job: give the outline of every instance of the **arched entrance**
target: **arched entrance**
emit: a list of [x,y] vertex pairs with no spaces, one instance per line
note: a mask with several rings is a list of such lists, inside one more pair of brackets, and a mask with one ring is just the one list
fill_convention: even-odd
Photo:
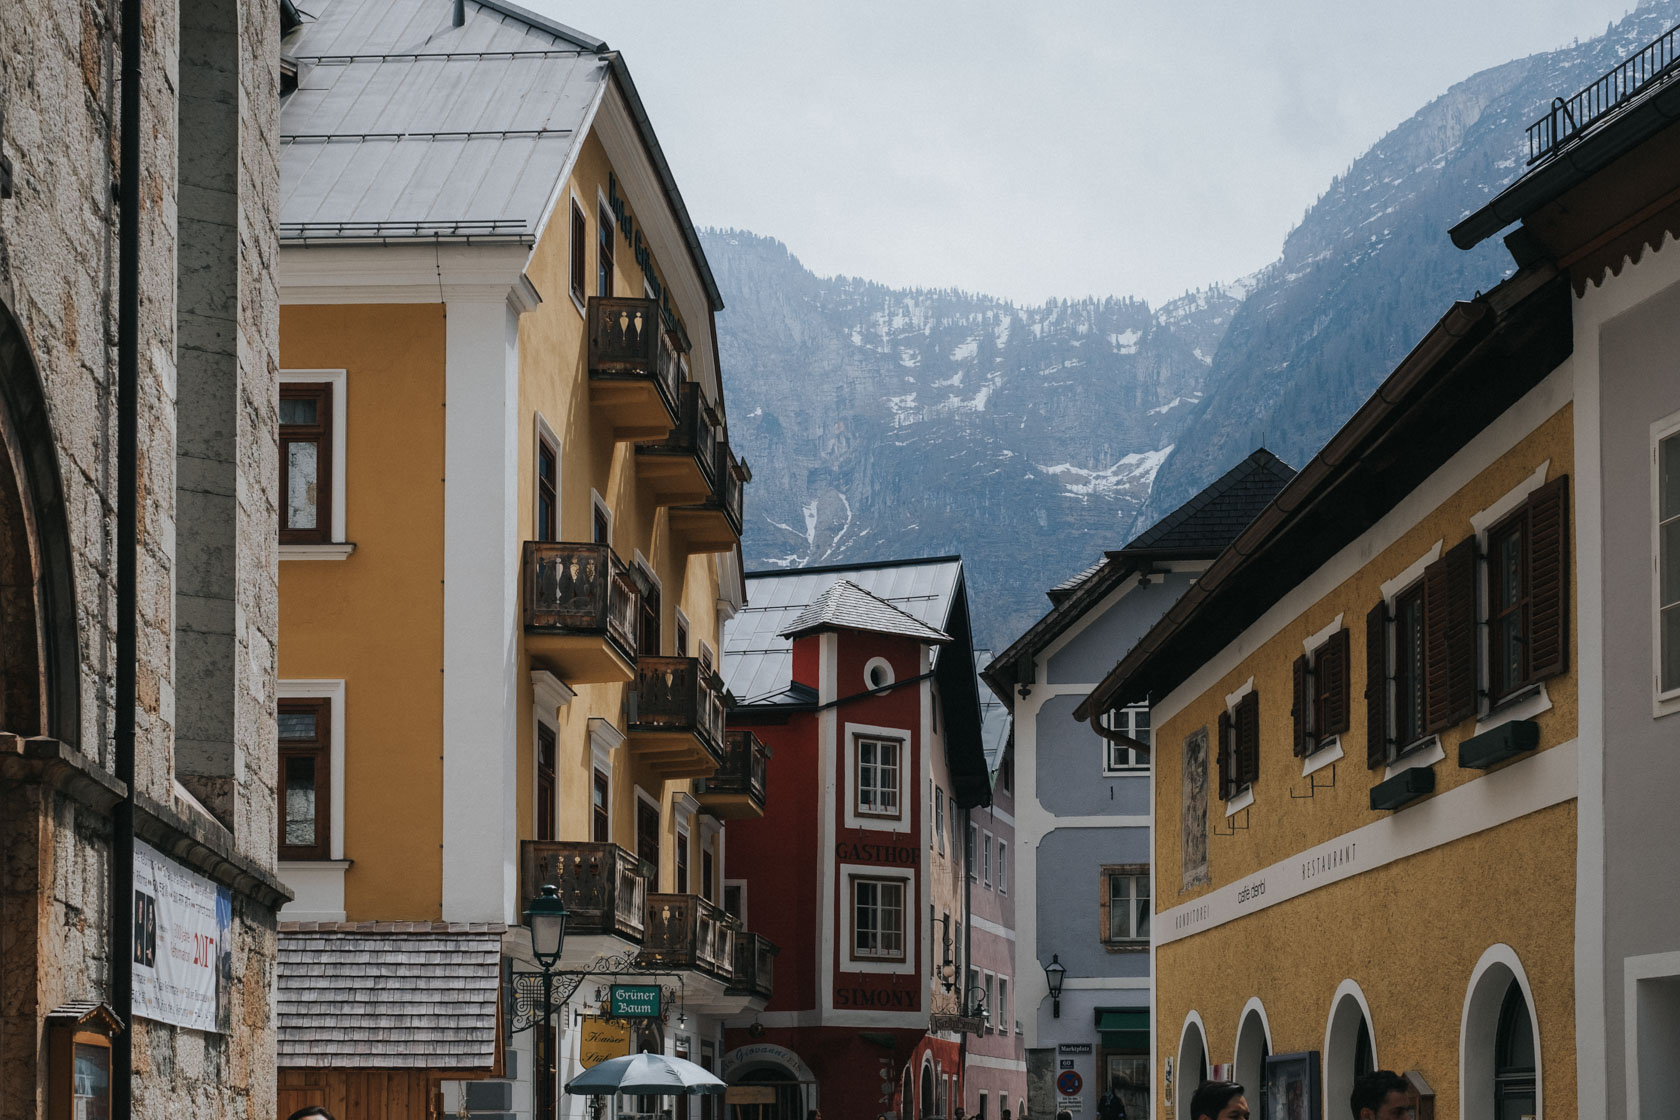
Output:
[[1182,1109],[1187,1107],[1195,1091],[1208,1076],[1209,1066],[1205,1033],[1199,1014],[1191,1010],[1182,1028],[1178,1051],[1176,1082],[1174,1090],[1175,1100]]
[[924,1059],[921,1076],[919,1117],[928,1118],[937,1115],[937,1107],[934,1070],[931,1056]]
[[1269,1028],[1263,1006],[1257,998],[1249,1001],[1240,1020],[1234,1057],[1234,1079],[1244,1086],[1250,1105],[1258,1115],[1265,1115],[1261,1100],[1264,1081],[1264,1063],[1270,1052]]
[[1487,949],[1471,975],[1461,1026],[1460,1113],[1462,1120],[1499,1120],[1545,1116],[1538,1030],[1531,989],[1521,962],[1509,945],[1497,944]]
[[1494,1090],[1495,1098],[1495,1120],[1518,1120],[1536,1114],[1537,1091],[1533,1023],[1521,988],[1513,978],[1508,986],[1501,1010],[1495,1046]]
[[1337,1109],[1345,1111],[1357,1076],[1376,1068],[1375,1047],[1368,1006],[1362,990],[1356,982],[1350,979],[1342,982],[1332,1000],[1332,1007],[1327,1027],[1324,1054],[1324,1075],[1325,1115],[1333,1115]]
[[730,1086],[759,1091],[727,1094],[725,1120],[804,1120],[808,1110],[819,1107],[816,1077],[810,1067],[792,1050],[770,1043],[750,1043],[725,1054],[722,1062],[723,1078]]

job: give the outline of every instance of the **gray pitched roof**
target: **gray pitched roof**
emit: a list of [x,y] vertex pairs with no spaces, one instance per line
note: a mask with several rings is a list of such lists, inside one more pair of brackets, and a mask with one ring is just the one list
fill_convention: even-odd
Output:
[[279,1065],[290,1067],[488,1069],[494,1066],[501,952],[501,926],[454,926],[426,923],[366,923],[359,926],[302,924],[280,930],[276,989]]
[[793,638],[818,630],[842,628],[907,637],[934,644],[944,644],[952,639],[945,632],[929,625],[844,578],[837,578],[823,593],[805,607],[788,627],[779,633],[780,637]]
[[948,633],[962,571],[959,558],[946,557],[894,563],[747,573],[749,602],[725,628],[721,668],[728,688],[740,705],[786,703],[803,698],[792,695],[792,641],[782,635],[806,608],[838,579],[845,579],[929,627]]
[[1095,563],[1049,589],[1046,593],[1053,603],[1058,603],[1070,595],[1100,570],[1107,561],[1101,560]]
[[1211,558],[1237,537],[1297,472],[1267,450],[1259,448],[1201,491],[1125,545],[1121,553],[1204,553]]

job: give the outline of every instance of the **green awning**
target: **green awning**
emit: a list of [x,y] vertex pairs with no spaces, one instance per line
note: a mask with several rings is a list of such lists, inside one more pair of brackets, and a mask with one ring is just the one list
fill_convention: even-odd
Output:
[[1147,1009],[1126,1009],[1098,1008],[1097,1013],[1097,1025],[1103,1048],[1114,1050],[1147,1050],[1149,1046],[1150,1016]]

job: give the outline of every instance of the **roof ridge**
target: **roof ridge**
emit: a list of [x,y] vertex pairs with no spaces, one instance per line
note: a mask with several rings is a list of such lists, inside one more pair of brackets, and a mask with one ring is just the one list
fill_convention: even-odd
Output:
[[[950,642],[950,636],[940,629],[931,626],[848,579],[838,578],[805,606],[790,625],[779,633],[779,637],[792,637],[831,626],[920,637],[931,642]],[[887,620],[872,620],[857,612],[859,608],[868,609],[869,603],[891,614]],[[868,602],[864,604],[844,602],[851,597],[861,597]]]
[[793,575],[819,574],[829,572],[874,570],[888,568],[913,566],[938,563],[961,563],[961,557],[958,553],[925,557],[896,559],[765,569],[746,572],[745,577],[749,579],[760,578],[774,578]]
[[1196,514],[1227,493],[1239,482],[1260,472],[1273,473],[1274,468],[1280,468],[1285,482],[1297,472],[1262,445],[1234,465],[1213,482],[1199,491],[1123,546],[1120,551],[1148,548],[1187,522]]
[[505,0],[472,0],[479,6],[522,21],[537,29],[560,37],[576,44],[582,49],[596,53],[601,53],[609,49],[606,42],[535,12]]

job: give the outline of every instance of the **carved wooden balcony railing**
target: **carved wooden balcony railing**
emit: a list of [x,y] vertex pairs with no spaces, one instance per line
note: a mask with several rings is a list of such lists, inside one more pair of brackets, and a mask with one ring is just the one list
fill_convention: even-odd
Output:
[[724,911],[693,894],[650,894],[647,899],[646,931],[640,958],[643,965],[675,970],[695,970],[726,981],[732,979],[736,955],[736,930]]
[[735,455],[727,442],[720,442],[717,446],[712,488],[705,501],[694,505],[674,507],[670,513],[670,527],[690,552],[718,552],[732,550],[740,540],[744,511],[744,485],[751,477],[751,471]]
[[634,756],[668,780],[710,776],[723,761],[724,703],[715,675],[704,669],[696,658],[643,656],[637,663],[632,691],[628,735]]
[[751,730],[728,730],[724,737],[724,761],[714,774],[696,782],[694,794],[704,811],[721,819],[762,818],[765,806],[769,749]]
[[773,993],[774,975],[774,959],[779,953],[779,947],[761,934],[743,931],[735,936],[734,975],[727,989],[729,993],[768,1001]]
[[656,300],[610,297],[589,297],[588,306],[590,401],[611,422],[617,439],[660,439],[677,422],[681,374],[680,339],[666,327],[661,309]]
[[634,855],[611,843],[559,841],[525,841],[521,846],[521,898],[533,898],[544,884],[555,883],[567,910],[567,937],[582,935],[615,935],[640,944],[645,936],[648,884]]
[[699,384],[685,381],[680,387],[679,421],[662,440],[637,444],[638,479],[650,489],[656,505],[676,505],[702,503],[709,499],[713,491],[717,461],[719,417],[707,402]]
[[522,597],[527,651],[569,684],[619,682],[631,679],[637,654],[636,620],[641,598],[629,571],[607,545],[594,543],[526,542],[524,548]]

